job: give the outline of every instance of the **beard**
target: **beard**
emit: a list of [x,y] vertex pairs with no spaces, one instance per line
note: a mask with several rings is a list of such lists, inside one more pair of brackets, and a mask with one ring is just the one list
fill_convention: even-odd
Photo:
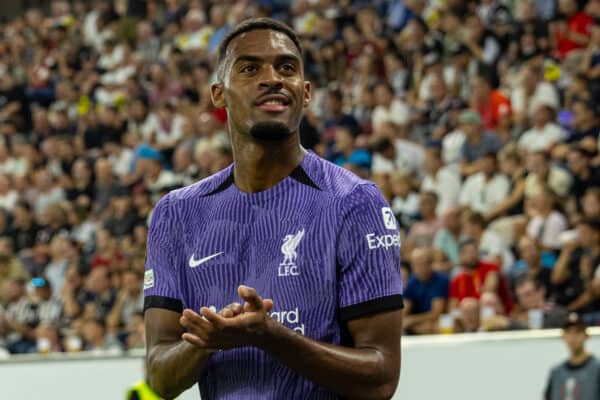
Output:
[[249,132],[250,136],[257,140],[272,141],[281,141],[291,136],[293,132],[288,126],[281,122],[275,121],[269,121],[267,122],[259,122],[252,126]]

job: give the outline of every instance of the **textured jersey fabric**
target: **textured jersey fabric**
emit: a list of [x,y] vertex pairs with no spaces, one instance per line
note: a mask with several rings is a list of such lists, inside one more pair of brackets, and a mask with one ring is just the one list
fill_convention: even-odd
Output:
[[[170,192],[159,201],[151,217],[144,284],[145,308],[158,307],[180,312],[185,308],[196,310],[203,306],[219,308],[238,300],[237,287],[242,284],[255,288],[263,298],[272,298],[275,304],[270,316],[286,326],[312,339],[335,344],[347,344],[344,322],[366,315],[402,307],[402,287],[400,271],[400,241],[393,213],[375,185],[309,152],[292,174],[270,189],[255,193],[241,192],[233,182],[233,166],[190,186]],[[199,381],[202,399],[335,399],[336,395],[306,379],[256,348],[246,347],[215,353],[210,359],[206,371]]]

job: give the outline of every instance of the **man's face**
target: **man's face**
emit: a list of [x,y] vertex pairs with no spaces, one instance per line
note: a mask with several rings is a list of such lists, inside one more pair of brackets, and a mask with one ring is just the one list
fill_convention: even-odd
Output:
[[297,130],[302,116],[303,108],[308,106],[311,96],[311,83],[304,80],[303,68],[301,55],[291,39],[283,33],[271,30],[261,29],[241,34],[233,39],[228,47],[222,67],[222,82],[210,87],[214,106],[227,108],[230,127],[233,131],[244,135],[249,134],[258,139],[284,139]]
[[460,260],[463,267],[470,269],[475,269],[479,263],[479,259],[478,248],[474,243],[470,243],[463,246],[460,251]]
[[531,281],[527,281],[517,288],[516,292],[519,304],[524,310],[528,310],[542,307],[544,302],[544,294],[542,289],[537,289]]
[[573,326],[568,328],[564,331],[563,338],[568,347],[571,352],[578,354],[582,352],[584,347],[585,342],[587,339],[587,335],[585,331],[579,327]]

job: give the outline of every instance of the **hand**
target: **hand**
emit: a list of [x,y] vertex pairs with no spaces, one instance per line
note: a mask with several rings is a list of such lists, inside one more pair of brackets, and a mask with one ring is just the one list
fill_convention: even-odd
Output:
[[189,309],[184,310],[179,323],[189,331],[182,335],[182,339],[200,348],[211,351],[235,348],[244,346],[257,345],[263,340],[267,333],[270,325],[273,321],[268,314],[273,306],[273,301],[269,299],[263,300],[254,289],[246,286],[240,286],[237,293],[244,301],[243,305],[233,303],[217,313],[206,307],[202,307],[199,314]]

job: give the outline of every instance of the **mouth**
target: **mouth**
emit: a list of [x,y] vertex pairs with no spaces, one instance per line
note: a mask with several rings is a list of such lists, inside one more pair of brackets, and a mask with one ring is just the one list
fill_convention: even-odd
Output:
[[290,104],[290,99],[286,96],[282,94],[272,94],[268,95],[262,96],[255,101],[255,105],[258,109],[269,112],[282,112],[288,109]]

